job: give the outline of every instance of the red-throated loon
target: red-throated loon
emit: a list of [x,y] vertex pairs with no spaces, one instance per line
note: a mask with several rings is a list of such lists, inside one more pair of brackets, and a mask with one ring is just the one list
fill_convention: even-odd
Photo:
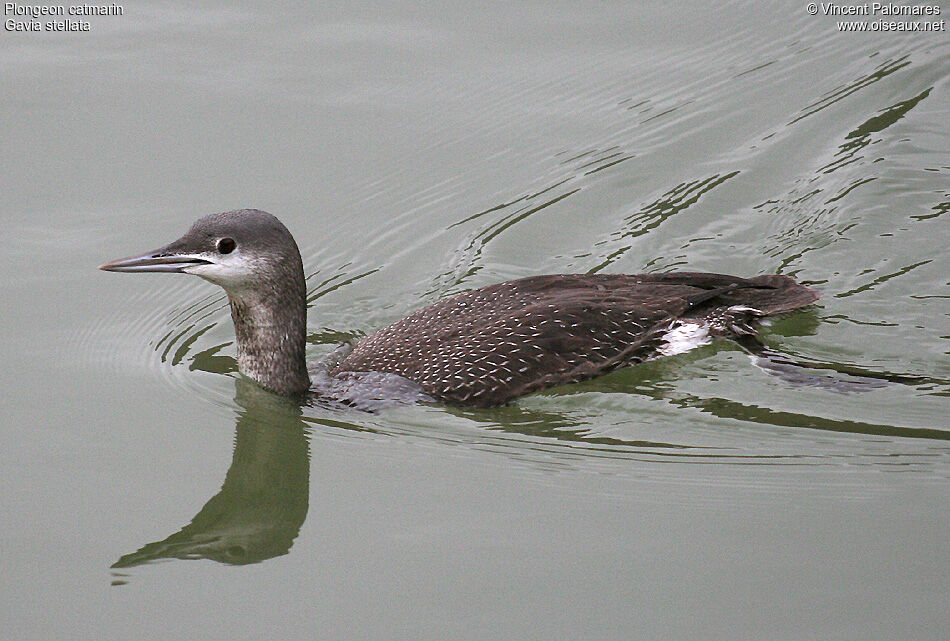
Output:
[[[671,273],[619,275],[569,274],[528,277],[468,291],[427,306],[362,339],[327,372],[333,378],[356,372],[380,372],[398,375],[420,386],[429,397],[457,405],[492,406],[543,388],[588,379],[626,365],[678,352],[718,336],[738,338],[753,333],[755,319],[791,311],[814,302],[820,294],[785,275],[761,275],[749,279],[720,274],[677,272]],[[247,209],[209,215],[199,219],[183,237],[155,251],[106,263],[99,269],[121,272],[169,272],[194,274],[221,286],[227,293],[236,334],[238,370],[271,391],[287,395],[303,394],[312,387],[306,363],[306,288],[301,257],[293,236],[277,218],[260,210]]]

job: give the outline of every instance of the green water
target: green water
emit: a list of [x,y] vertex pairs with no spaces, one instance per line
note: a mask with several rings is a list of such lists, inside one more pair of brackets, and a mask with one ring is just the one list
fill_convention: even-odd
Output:
[[[950,318],[947,247],[950,52],[946,31],[841,33],[834,17],[808,14],[804,3],[571,3],[357,7],[185,5],[156,2],[125,4],[123,16],[91,18],[89,33],[0,33],[2,347],[4,410],[0,433],[0,639],[555,639],[941,639],[949,628]],[[103,274],[97,264],[176,239],[199,215],[242,207],[259,207],[278,215],[298,238],[308,275],[310,358],[454,292],[511,278],[549,272],[635,272],[685,269],[750,275],[784,272],[823,290],[820,304],[765,327],[764,342],[799,359],[917,378],[851,395],[784,381],[757,368],[740,348],[726,341],[486,411],[410,405],[376,412],[290,405],[245,383],[234,372],[233,333],[223,293],[201,280],[184,276]]]

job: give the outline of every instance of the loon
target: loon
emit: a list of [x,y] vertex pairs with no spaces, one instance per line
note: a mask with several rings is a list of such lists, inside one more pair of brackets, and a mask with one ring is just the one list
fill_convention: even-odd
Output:
[[[428,397],[450,404],[481,407],[500,405],[522,395],[553,386],[589,379],[621,367],[676,353],[718,337],[735,338],[754,335],[757,319],[796,310],[817,300],[820,293],[784,275],[763,275],[747,278],[712,273],[674,272],[649,274],[565,274],[534,276],[495,284],[455,295],[423,308],[359,340],[327,370],[332,378],[364,372],[396,375],[419,385]],[[194,274],[222,287],[227,293],[236,336],[238,370],[272,392],[289,396],[306,394],[312,386],[306,362],[306,286],[301,256],[293,236],[275,216],[260,210],[244,209],[200,217],[183,237],[156,250],[103,264],[99,269],[116,272],[162,272]]]

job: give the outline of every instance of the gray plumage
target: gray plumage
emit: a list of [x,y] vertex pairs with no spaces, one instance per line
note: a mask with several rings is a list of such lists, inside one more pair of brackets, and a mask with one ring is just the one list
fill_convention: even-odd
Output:
[[[663,274],[609,275],[565,274],[532,277],[500,283],[454,296],[419,310],[357,342],[327,373],[332,377],[344,377],[354,372],[386,372],[416,382],[429,396],[452,404],[492,406],[543,388],[586,379],[669,352],[665,347],[677,328],[696,327],[712,336],[737,336],[750,333],[757,318],[791,311],[817,300],[818,293],[786,276],[770,275],[746,279],[727,275],[683,272]],[[241,210],[203,217],[182,238],[154,252],[102,265],[109,271],[174,271],[196,274],[220,285],[228,292],[237,338],[239,370],[265,387],[282,394],[302,393],[310,387],[305,360],[306,328],[306,292],[301,260],[294,238],[274,216],[257,210]]]

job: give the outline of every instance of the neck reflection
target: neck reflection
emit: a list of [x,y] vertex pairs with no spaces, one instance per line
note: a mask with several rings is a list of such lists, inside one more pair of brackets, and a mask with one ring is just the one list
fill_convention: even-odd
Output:
[[163,559],[208,559],[232,565],[253,564],[288,553],[306,517],[309,503],[309,444],[306,426],[301,417],[301,407],[290,400],[265,391],[245,380],[237,380],[235,400],[241,408],[236,424],[235,443],[232,462],[220,491],[210,499],[188,524],[163,540],[146,544],[137,551],[124,555],[113,564],[111,568],[127,568]]

